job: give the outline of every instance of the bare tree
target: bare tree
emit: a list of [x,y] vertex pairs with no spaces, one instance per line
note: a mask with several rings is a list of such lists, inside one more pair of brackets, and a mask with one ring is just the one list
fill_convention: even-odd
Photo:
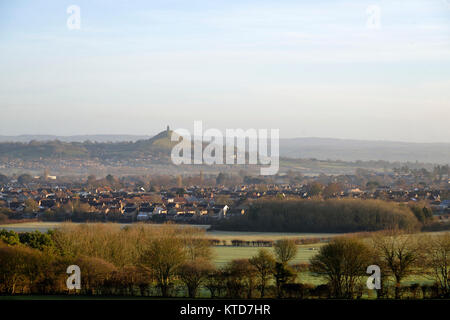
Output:
[[253,293],[256,286],[257,270],[254,265],[251,264],[248,259],[235,259],[228,263],[224,270],[227,277],[226,281],[228,290],[229,296],[234,298],[244,296],[249,299],[253,298]]
[[211,263],[207,260],[200,258],[195,260],[186,262],[181,265],[178,272],[179,276],[181,280],[186,286],[188,290],[188,294],[190,298],[195,298],[199,287],[205,281],[208,276],[214,269]]
[[142,252],[141,259],[141,263],[145,266],[149,267],[153,272],[163,297],[169,296],[169,290],[178,271],[178,269],[183,263],[187,261],[187,255],[181,238],[176,236],[172,231],[168,233],[162,233],[150,240]]
[[444,233],[446,234],[430,236],[420,242],[426,245],[425,265],[426,269],[426,274],[438,284],[445,298],[446,297],[450,297],[450,233]]
[[378,233],[373,238],[373,242],[376,253],[379,258],[381,271],[391,276],[395,282],[395,299],[400,299],[401,281],[413,274],[418,270],[421,250],[417,241],[417,237],[412,236],[398,230],[390,230]]
[[356,290],[359,285],[362,278],[365,274],[366,269],[369,264],[370,259],[369,250],[363,242],[355,238],[338,238],[327,244],[320,249],[319,253],[310,260],[311,265],[310,270],[318,276],[322,276],[327,279],[333,296],[339,298],[353,298]]
[[261,298],[263,298],[265,294],[265,289],[274,269],[275,265],[275,260],[273,256],[265,249],[260,249],[257,255],[251,258],[249,261],[256,269],[259,277],[259,281],[260,291]]
[[205,280],[205,287],[210,291],[211,297],[212,298],[214,298],[218,296],[221,296],[221,293],[224,287],[224,283],[226,274],[223,269],[216,269],[218,270],[211,271],[207,276]]
[[296,240],[288,239],[280,239],[282,240],[277,240],[274,245],[275,254],[277,259],[277,261],[282,262],[280,263],[285,264],[294,259],[297,253],[297,247],[295,241]]

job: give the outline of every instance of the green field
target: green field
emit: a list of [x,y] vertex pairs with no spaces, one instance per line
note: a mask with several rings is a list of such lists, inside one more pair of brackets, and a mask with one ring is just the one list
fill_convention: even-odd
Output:
[[[216,266],[221,267],[227,263],[234,259],[246,259],[256,255],[260,248],[256,247],[243,247],[221,246],[215,246],[214,249],[214,254],[215,254],[213,259]],[[318,250],[324,243],[316,243],[318,244],[300,245],[298,247],[298,251],[296,257],[292,260],[291,264],[309,263],[308,262],[310,258],[317,254]],[[312,274],[308,272],[303,272],[297,280],[305,283],[309,283],[317,285],[323,283],[323,279],[312,276]],[[273,248],[267,248],[267,250],[273,252]]]
[[61,223],[59,222],[27,222],[23,223],[19,223],[7,224],[0,225],[0,230],[5,229],[9,231],[22,232],[29,232],[37,230],[41,232],[47,232],[48,230],[57,228]]
[[[256,247],[243,247],[221,246],[215,246],[214,249],[214,261],[217,266],[222,266],[234,259],[242,259],[249,258],[257,254],[257,253],[260,248]],[[291,262],[292,264],[307,263],[311,257],[318,253],[318,248],[324,244],[318,243],[319,244],[303,245],[298,246],[298,251],[295,259]],[[267,248],[267,250],[273,252],[273,248]]]

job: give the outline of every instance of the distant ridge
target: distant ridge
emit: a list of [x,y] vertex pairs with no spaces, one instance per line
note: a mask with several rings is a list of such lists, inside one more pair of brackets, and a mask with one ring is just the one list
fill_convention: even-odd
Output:
[[280,154],[285,157],[296,158],[313,158],[321,160],[364,161],[377,160],[411,162],[441,163],[446,164],[450,163],[450,143],[419,143],[384,141],[375,141],[357,140],[326,138],[294,138],[292,139],[280,139]]
[[0,142],[20,142],[41,141],[52,141],[57,140],[65,142],[82,142],[86,141],[99,142],[119,142],[130,141],[134,142],[138,140],[147,139],[151,138],[153,135],[122,135],[104,134],[99,135],[76,135],[68,136],[46,135],[28,135],[8,136],[4,136],[0,135]]
[[[170,150],[177,142],[172,142],[170,138],[173,131],[168,128],[153,136],[149,135],[86,135],[64,136],[40,135],[0,136],[0,155],[7,154],[12,157],[25,158],[61,156],[74,157],[78,156],[87,157],[132,157],[157,153],[170,154]],[[291,138],[289,139],[280,139],[280,156],[297,159],[312,159],[325,160],[360,161],[382,160],[392,162],[417,162],[443,164],[450,164],[450,143],[417,143],[386,141],[373,141],[327,138]],[[38,141],[40,146],[29,144],[30,141]],[[85,141],[96,142],[93,146]],[[23,144],[17,144],[13,142],[20,142]]]
[[126,160],[140,158],[156,158],[167,162],[172,148],[177,142],[172,142],[170,138],[172,131],[166,130],[152,137],[148,137],[135,141],[123,140],[115,142],[109,142],[114,139],[107,139],[108,142],[101,142],[91,139],[99,136],[83,136],[83,142],[72,141],[67,142],[60,139],[54,140],[33,140],[26,142],[4,142],[0,143],[0,156],[7,156],[8,158],[27,159],[49,159],[53,158],[60,159],[97,159]]

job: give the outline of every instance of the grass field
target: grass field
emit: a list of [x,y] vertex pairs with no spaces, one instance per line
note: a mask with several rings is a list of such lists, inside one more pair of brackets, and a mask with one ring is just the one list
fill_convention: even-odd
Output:
[[48,230],[57,228],[61,223],[59,222],[28,222],[24,223],[20,223],[6,224],[0,225],[0,230],[5,229],[9,231],[22,232],[29,232],[37,230],[41,232],[47,232]]
[[[222,246],[214,247],[214,258],[213,260],[217,267],[221,267],[234,259],[247,259],[257,254],[260,248],[256,247],[240,247]],[[298,250],[296,257],[292,260],[291,264],[307,263],[311,257],[318,253],[318,249],[325,243],[316,243],[318,244],[301,245],[297,246]],[[309,283],[317,285],[323,283],[323,279],[315,277],[309,272],[303,272],[298,280],[305,283]],[[273,252],[273,248],[267,248],[268,251]]]
[[[222,266],[234,259],[240,259],[249,258],[257,254],[260,248],[256,247],[242,247],[222,246],[214,247],[214,261],[217,266]],[[319,243],[318,244],[302,245],[298,246],[298,251],[296,256],[292,263],[293,264],[303,263],[307,263],[311,257],[315,255],[318,251],[318,248],[324,244]],[[268,247],[267,250],[273,253],[273,248]]]

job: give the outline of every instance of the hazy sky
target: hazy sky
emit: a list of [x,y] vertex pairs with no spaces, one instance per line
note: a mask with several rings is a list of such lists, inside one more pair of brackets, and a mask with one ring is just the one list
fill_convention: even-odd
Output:
[[[193,120],[202,120],[205,127],[226,128],[280,128],[280,137],[301,137],[305,136],[428,142],[450,142],[450,0],[353,1],[247,0],[166,0],[130,1],[94,0],[47,1],[1,0],[0,5],[0,135],[35,134],[152,134],[162,130],[168,124],[173,128],[193,128]],[[78,5],[81,10],[81,30],[70,30],[67,26],[69,5]]]

